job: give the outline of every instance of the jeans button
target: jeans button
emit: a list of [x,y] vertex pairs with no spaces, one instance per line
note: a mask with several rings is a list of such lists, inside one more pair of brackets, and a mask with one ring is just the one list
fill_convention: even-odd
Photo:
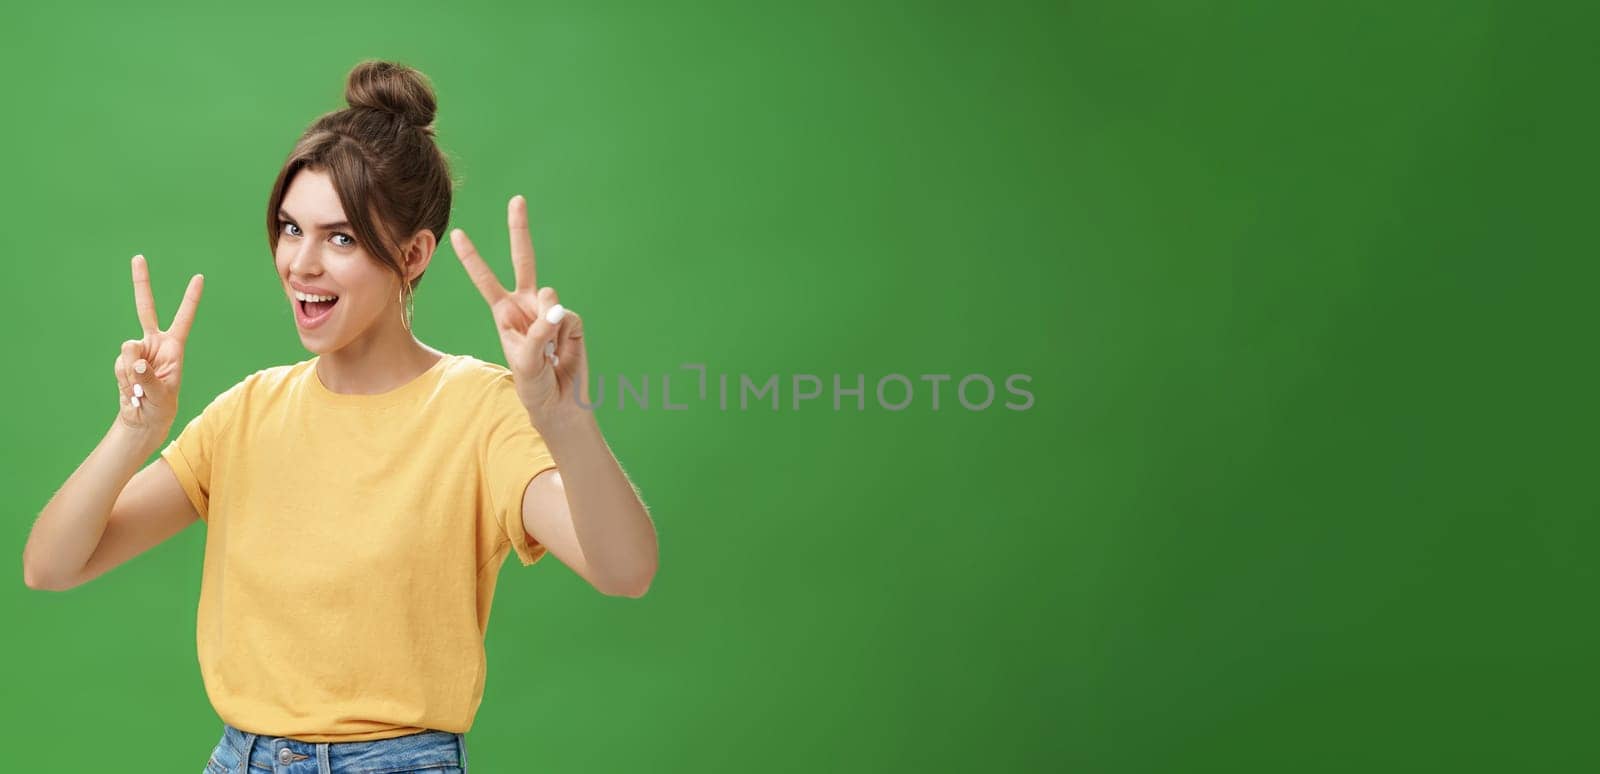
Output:
[[285,765],[292,763],[294,754],[292,750],[286,747],[280,749],[279,756],[279,762]]

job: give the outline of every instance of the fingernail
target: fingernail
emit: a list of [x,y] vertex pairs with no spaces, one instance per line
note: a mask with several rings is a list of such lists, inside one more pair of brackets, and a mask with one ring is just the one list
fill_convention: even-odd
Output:
[[131,397],[131,405],[135,408],[139,408],[141,404],[141,399],[137,396]]
[[559,324],[565,315],[566,309],[559,303],[550,308],[547,312],[546,319],[550,324]]
[[142,374],[146,372],[147,368],[147,363],[145,360],[141,359],[134,364],[134,370],[138,373]]
[[141,384],[135,383],[133,387],[134,398],[141,398],[145,395]]
[[550,357],[553,368],[559,366],[559,357],[552,354]]
[[553,355],[556,347],[555,341],[547,341],[544,346],[544,353],[547,357]]

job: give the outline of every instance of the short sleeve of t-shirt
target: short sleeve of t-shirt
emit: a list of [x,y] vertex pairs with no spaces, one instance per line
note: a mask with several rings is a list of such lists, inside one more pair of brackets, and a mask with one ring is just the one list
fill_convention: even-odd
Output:
[[508,371],[494,378],[484,405],[488,418],[488,427],[483,446],[484,460],[482,468],[494,511],[494,518],[523,565],[531,565],[546,553],[546,548],[526,533],[522,517],[522,504],[526,488],[537,474],[557,466],[543,438],[533,426],[526,409],[517,396],[512,374]]
[[198,414],[190,420],[176,438],[163,449],[160,455],[169,465],[202,520],[209,521],[209,506],[213,475],[213,462],[221,445],[226,443],[226,431],[233,425],[240,398],[251,378],[246,378],[219,394]]

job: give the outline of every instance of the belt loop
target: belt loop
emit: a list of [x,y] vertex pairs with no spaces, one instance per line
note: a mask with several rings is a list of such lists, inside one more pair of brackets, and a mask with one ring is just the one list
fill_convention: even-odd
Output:
[[317,743],[315,747],[316,756],[317,756],[319,774],[332,774],[331,762],[330,743]]
[[239,751],[239,743],[243,741],[244,732],[238,729],[233,727],[224,720],[223,742],[236,756]]
[[252,751],[258,735],[254,733],[246,733],[241,758],[240,769],[238,774],[249,774]]
[[466,745],[465,740],[464,733],[456,733],[455,735],[457,740],[461,765],[463,774],[468,774]]

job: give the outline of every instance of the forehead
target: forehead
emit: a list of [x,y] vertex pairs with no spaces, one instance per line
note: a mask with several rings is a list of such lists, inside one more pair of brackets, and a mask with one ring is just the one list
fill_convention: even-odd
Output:
[[333,186],[330,176],[324,172],[308,169],[302,169],[296,173],[284,195],[282,207],[295,217],[312,222],[327,222],[345,220],[344,213],[336,190]]

